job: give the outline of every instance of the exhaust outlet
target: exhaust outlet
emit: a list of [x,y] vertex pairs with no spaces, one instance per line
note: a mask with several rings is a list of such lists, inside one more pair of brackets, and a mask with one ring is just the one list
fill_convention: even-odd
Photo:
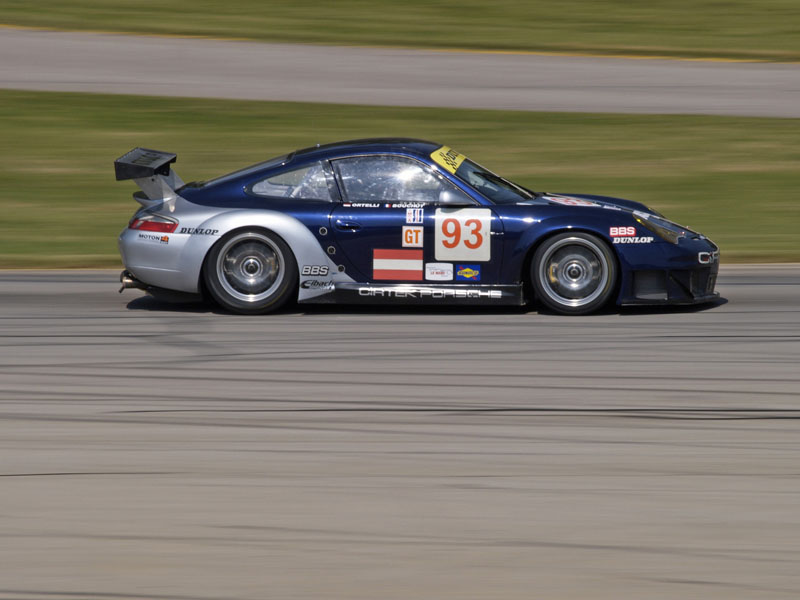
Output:
[[126,289],[132,289],[132,288],[145,290],[147,286],[142,282],[135,278],[129,271],[126,270],[121,272],[120,276],[120,280],[121,286],[118,293],[122,293]]

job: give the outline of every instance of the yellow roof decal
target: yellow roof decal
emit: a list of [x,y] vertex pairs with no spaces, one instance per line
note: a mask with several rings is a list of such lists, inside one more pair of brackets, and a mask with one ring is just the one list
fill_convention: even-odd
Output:
[[443,146],[431,153],[431,158],[438,164],[452,174],[454,174],[466,157],[446,146]]

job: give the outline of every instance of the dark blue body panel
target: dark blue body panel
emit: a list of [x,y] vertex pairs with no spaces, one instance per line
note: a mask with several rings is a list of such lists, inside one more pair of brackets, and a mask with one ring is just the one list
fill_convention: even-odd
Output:
[[[562,232],[584,232],[599,237],[612,249],[619,268],[617,304],[662,303],[692,303],[711,300],[719,260],[704,264],[697,256],[718,256],[718,249],[708,238],[689,232],[674,244],[643,227],[633,211],[661,216],[638,202],[601,196],[538,194],[526,202],[498,205],[432,159],[431,154],[441,146],[431,142],[400,139],[377,139],[339,143],[302,150],[261,168],[251,169],[202,184],[190,184],[179,190],[181,197],[195,204],[224,208],[269,209],[287,214],[303,223],[326,251],[356,283],[371,284],[378,282],[403,283],[404,279],[378,279],[376,249],[399,249],[408,223],[407,207],[402,201],[372,203],[366,206],[347,201],[339,180],[331,193],[332,201],[269,197],[253,194],[249,188],[271,175],[317,163],[323,164],[333,178],[332,161],[349,157],[380,155],[402,156],[419,162],[462,192],[488,223],[482,233],[491,236],[487,244],[489,259],[456,265],[466,276],[454,275],[450,285],[527,286],[532,255],[543,240]],[[435,203],[420,203],[424,243],[419,246],[424,264],[438,264],[439,260],[441,229],[451,211],[471,209],[464,205],[454,209]]]

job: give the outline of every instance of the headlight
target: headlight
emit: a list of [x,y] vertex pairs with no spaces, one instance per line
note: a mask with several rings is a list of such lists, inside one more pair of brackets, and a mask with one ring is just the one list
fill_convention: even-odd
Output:
[[634,211],[633,215],[635,220],[644,227],[651,231],[663,239],[674,244],[678,244],[679,239],[686,235],[686,229],[665,219],[650,214]]

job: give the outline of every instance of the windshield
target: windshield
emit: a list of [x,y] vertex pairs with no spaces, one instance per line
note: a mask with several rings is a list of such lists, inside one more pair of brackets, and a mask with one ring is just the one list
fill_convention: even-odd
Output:
[[529,200],[535,197],[534,194],[480,166],[468,159],[464,159],[454,174],[467,183],[496,204],[509,204]]
[[431,153],[431,157],[438,165],[468,184],[496,204],[511,204],[529,200],[535,198],[536,194],[521,187],[478,165],[461,154],[446,146],[443,146]]

